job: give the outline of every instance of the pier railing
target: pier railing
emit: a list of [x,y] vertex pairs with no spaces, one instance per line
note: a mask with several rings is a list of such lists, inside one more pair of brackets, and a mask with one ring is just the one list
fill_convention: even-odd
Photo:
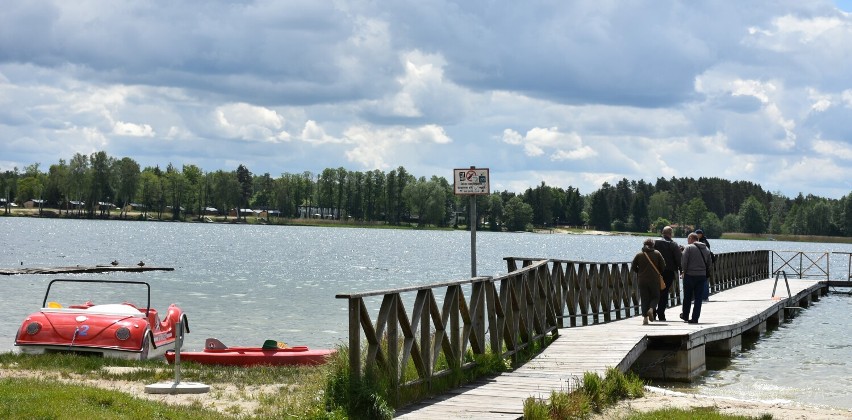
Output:
[[555,309],[559,327],[561,328],[603,323],[638,315],[641,311],[636,276],[630,272],[630,262],[589,262],[552,259],[546,260],[524,257],[505,257],[507,269],[511,272],[538,262],[546,262],[554,284],[558,288],[555,292],[558,304]]
[[[479,277],[436,284],[350,294],[338,294],[336,298],[348,300],[349,326],[349,361],[351,378],[360,378],[368,370],[379,369],[390,374],[392,389],[414,388],[429,389],[436,378],[474,366],[473,355],[496,354],[505,359],[516,359],[520,351],[557,335],[560,328],[603,323],[639,315],[640,311],[637,282],[628,262],[587,262],[553,259],[505,257],[509,273],[495,277]],[[711,276],[712,291],[721,291],[770,276],[770,251],[751,251],[719,254]],[[669,297],[671,306],[681,303],[680,283],[676,281]],[[368,305],[378,300],[382,302],[373,316]]]
[[[365,370],[380,368],[389,374],[394,389],[405,387],[430,387],[432,380],[460,368],[469,368],[473,366],[471,355],[491,352],[505,359],[517,357],[519,351],[530,346],[537,341],[543,344],[548,335],[557,336],[556,308],[558,304],[558,290],[547,268],[547,260],[542,260],[498,277],[480,277],[437,284],[353,294],[338,294],[336,298],[348,300],[349,314],[349,357],[350,373],[353,378],[360,378]],[[365,303],[365,298],[381,296],[381,304],[374,322]]]
[[766,250],[759,250],[755,251],[744,251],[716,254],[717,258],[715,263],[711,265],[710,285],[711,293],[722,291],[741,285],[764,279],[770,278],[770,251]]
[[846,262],[847,270],[845,282],[852,282],[852,252],[833,252],[833,254],[846,257]]
[[791,276],[796,276],[801,279],[804,278],[821,278],[830,279],[830,263],[829,252],[778,251],[772,251],[772,274],[773,276],[782,271]]
[[[635,273],[631,272],[631,262],[590,262],[548,259],[548,266],[555,285],[559,286],[557,294],[561,303],[555,310],[561,328],[602,323],[637,315],[641,312]],[[769,251],[743,251],[718,254],[716,263],[712,265],[710,278],[711,292],[717,292],[765,278],[769,278]],[[542,260],[528,257],[504,257],[509,272]],[[675,281],[666,297],[671,307],[682,303],[680,281]]]

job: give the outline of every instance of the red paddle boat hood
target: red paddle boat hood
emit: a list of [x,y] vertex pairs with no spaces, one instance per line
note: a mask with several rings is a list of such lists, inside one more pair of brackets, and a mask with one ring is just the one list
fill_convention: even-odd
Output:
[[[185,333],[189,331],[186,316],[179,307],[173,304],[169,306],[165,317],[160,321],[157,310],[150,308],[150,287],[146,282],[102,280],[57,279],[50,282],[41,309],[29,315],[23,322],[16,336],[15,344],[23,353],[38,354],[49,352],[83,352],[128,359],[147,359],[163,356],[169,345],[173,346],[177,332],[177,323],[181,322]],[[86,287],[111,285],[119,287],[146,287],[148,299],[143,307],[126,301],[122,303],[95,304],[90,301],[80,304],[63,305],[55,301],[48,301],[51,290],[55,283],[72,283],[74,289],[82,290]]]

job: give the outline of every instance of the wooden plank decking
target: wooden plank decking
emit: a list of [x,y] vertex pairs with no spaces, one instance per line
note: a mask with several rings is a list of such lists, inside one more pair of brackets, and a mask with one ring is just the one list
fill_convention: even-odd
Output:
[[727,339],[753,329],[788,306],[796,306],[798,301],[820,287],[818,280],[789,280],[792,299],[788,299],[786,287],[781,279],[776,290],[776,300],[771,297],[775,279],[766,279],[737,287],[712,295],[710,302],[703,305],[699,324],[685,324],[679,318],[680,307],[669,308],[666,313],[668,322],[654,322],[647,326],[641,325],[642,317],[634,317],[605,324],[562,329],[559,338],[533,359],[514,371],[491,378],[480,380],[431,399],[405,407],[396,413],[400,419],[516,419],[522,416],[524,400],[530,397],[547,398],[552,392],[573,389],[578,385],[584,372],[604,373],[607,367],[617,367],[624,372],[639,359],[651,340],[671,338],[681,340],[690,348],[696,348],[710,342]]

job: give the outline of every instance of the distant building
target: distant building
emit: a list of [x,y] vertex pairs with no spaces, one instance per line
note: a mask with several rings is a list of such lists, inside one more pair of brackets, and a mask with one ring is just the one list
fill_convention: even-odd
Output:
[[46,200],[37,199],[33,199],[27,201],[23,203],[24,207],[25,208],[29,209],[43,207],[46,202],[44,201]]
[[148,207],[143,204],[137,203],[129,203],[126,207],[125,205],[124,211],[128,212],[131,211],[136,211],[140,212],[144,211]]
[[310,206],[298,206],[298,217],[303,218],[338,219],[338,214],[337,209],[331,208],[318,207]]
[[258,213],[259,217],[267,219],[271,217],[281,217],[281,212],[278,210],[262,210],[259,214]]
[[[255,214],[253,210],[251,209],[240,209],[240,214],[241,216],[245,216],[254,215]],[[237,217],[237,212],[236,214],[237,209],[231,209],[229,212],[229,217]]]

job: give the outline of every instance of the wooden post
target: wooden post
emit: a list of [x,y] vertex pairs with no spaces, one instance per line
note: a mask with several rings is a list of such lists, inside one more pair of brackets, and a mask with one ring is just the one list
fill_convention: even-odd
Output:
[[557,328],[565,328],[564,320],[565,310],[565,298],[567,293],[563,294],[563,290],[567,292],[567,285],[562,267],[562,263],[558,261],[553,261],[553,268],[551,272],[551,280],[554,294],[553,299],[555,306],[555,313],[557,321]]
[[483,287],[486,287],[485,296],[488,307],[489,331],[491,352],[498,355],[502,354],[502,338],[503,332],[502,328],[504,319],[502,315],[503,311],[498,311],[498,306],[500,303],[494,283],[490,281],[487,283],[483,283]]
[[[431,331],[431,324],[430,320],[431,310],[431,305],[432,301],[431,289],[419,291],[417,299],[422,302],[422,306],[419,310],[420,323],[419,327],[420,333],[420,343],[421,363],[425,366],[427,385],[431,389],[432,379],[434,372],[432,346],[430,345]],[[417,310],[417,304],[414,309]]]
[[486,292],[485,287],[486,282],[480,281],[473,284],[471,288],[471,298],[470,300],[472,329],[471,333],[475,338],[477,345],[473,350],[475,354],[484,354],[485,350],[485,311],[486,301],[485,296]]
[[450,343],[453,350],[453,360],[452,362],[454,366],[461,366],[463,359],[462,351],[461,334],[459,311],[459,299],[462,292],[460,285],[453,285],[448,288],[447,300],[449,300],[449,304],[447,307],[449,311],[450,334],[449,335]]
[[360,352],[361,348],[360,340],[361,334],[360,320],[361,302],[361,298],[349,298],[349,355],[350,379],[354,382],[360,380],[361,374],[360,360],[361,356]]
[[396,391],[395,400],[398,400],[399,394],[400,364],[399,355],[398,318],[399,294],[392,294],[387,320],[387,340],[389,367],[392,381],[391,386]]

